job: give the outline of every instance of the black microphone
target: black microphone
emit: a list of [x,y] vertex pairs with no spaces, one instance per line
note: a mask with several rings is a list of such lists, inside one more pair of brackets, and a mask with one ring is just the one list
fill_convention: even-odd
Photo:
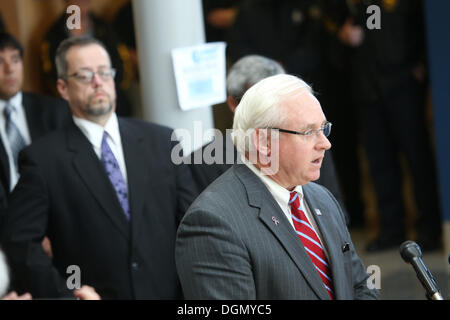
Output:
[[444,300],[442,296],[434,278],[431,273],[425,265],[422,260],[422,253],[420,247],[415,242],[411,241],[406,241],[401,244],[400,249],[400,253],[404,261],[411,264],[415,270],[418,277],[426,291],[426,297],[430,300]]

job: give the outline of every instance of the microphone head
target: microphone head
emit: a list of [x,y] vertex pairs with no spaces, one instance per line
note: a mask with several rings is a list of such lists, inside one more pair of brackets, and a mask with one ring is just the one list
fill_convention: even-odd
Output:
[[404,261],[409,263],[411,262],[413,258],[420,258],[422,257],[422,253],[420,248],[416,242],[412,241],[409,240],[404,242],[400,245],[400,253]]

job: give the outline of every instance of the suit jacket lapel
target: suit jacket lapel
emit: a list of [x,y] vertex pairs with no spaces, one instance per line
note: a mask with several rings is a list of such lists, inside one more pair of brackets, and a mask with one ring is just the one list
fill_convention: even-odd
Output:
[[103,209],[102,211],[122,233],[128,240],[129,236],[129,226],[114,190],[104,169],[87,138],[83,134],[73,122],[68,126],[68,147],[70,151],[74,152],[73,163],[75,170],[80,176],[86,187],[93,195]]
[[259,178],[244,165],[235,166],[237,173],[244,185],[247,191],[250,206],[260,208],[259,218],[272,233],[285,249],[315,293],[322,299],[329,300],[328,294],[318,273],[314,267],[306,251],[300,241],[297,235],[284,214],[278,204]]
[[[341,289],[346,287],[340,283],[346,280],[342,275],[345,274],[342,256],[342,252],[340,238],[335,224],[332,220],[331,214],[334,214],[328,209],[330,205],[324,205],[316,198],[311,197],[311,190],[307,184],[303,188],[305,200],[309,207],[321,234],[322,240],[327,251],[329,258],[330,267],[332,272],[334,288],[334,293],[336,298],[341,297]],[[317,215],[317,210],[320,210],[321,214]]]
[[149,169],[152,165],[150,156],[147,156],[143,145],[144,140],[141,133],[138,130],[119,118],[119,126],[127,172],[128,188],[128,193],[129,197],[132,234],[133,243],[137,242],[140,223],[143,212],[144,212],[145,194],[149,192],[146,182],[149,176]]
[[5,193],[9,195],[10,185],[10,171],[9,160],[2,139],[0,139],[0,157],[1,169],[1,173],[0,178],[1,176],[2,183],[5,189]]

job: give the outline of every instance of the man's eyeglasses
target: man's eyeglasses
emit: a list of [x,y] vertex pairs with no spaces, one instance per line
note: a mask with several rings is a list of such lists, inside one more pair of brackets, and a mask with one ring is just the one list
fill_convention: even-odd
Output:
[[66,76],[66,78],[70,78],[71,77],[75,78],[79,82],[87,84],[91,83],[94,78],[95,74],[98,74],[100,78],[104,81],[107,81],[114,78],[116,74],[116,70],[113,68],[109,68],[107,69],[103,69],[96,72],[95,72],[91,70],[82,70]]
[[310,129],[303,132],[300,132],[294,131],[278,128],[268,128],[271,129],[277,130],[280,132],[305,136],[306,137],[312,137],[315,133],[315,136],[320,136],[318,135],[322,132],[325,137],[326,137],[330,136],[332,123],[330,122],[326,122],[323,126],[318,129],[314,130],[315,129]]

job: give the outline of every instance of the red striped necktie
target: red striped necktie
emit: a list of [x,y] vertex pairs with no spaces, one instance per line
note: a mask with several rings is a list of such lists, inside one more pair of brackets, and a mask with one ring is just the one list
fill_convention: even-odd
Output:
[[331,272],[328,261],[326,257],[321,243],[314,229],[305,214],[303,210],[301,210],[299,195],[295,191],[290,193],[290,200],[288,204],[291,206],[291,215],[296,232],[305,248],[319,275],[322,280],[327,291],[331,299],[334,299],[333,286]]

